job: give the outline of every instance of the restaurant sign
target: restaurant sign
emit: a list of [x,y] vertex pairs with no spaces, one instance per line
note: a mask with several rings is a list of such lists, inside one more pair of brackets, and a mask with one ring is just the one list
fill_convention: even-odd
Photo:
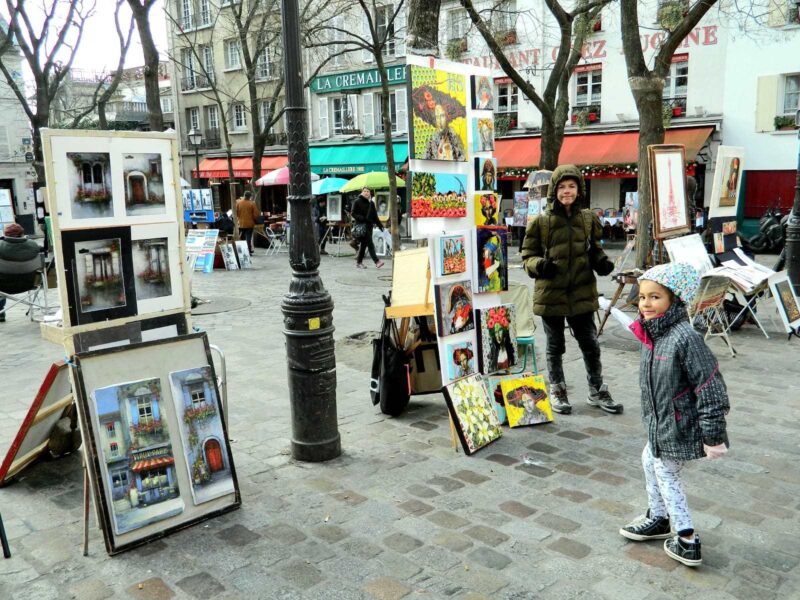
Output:
[[[319,94],[329,93],[349,90],[381,87],[381,78],[378,68],[360,71],[327,75],[316,77],[311,81],[311,92]],[[389,85],[405,83],[406,79],[405,72],[405,65],[398,65],[387,68],[387,77]]]

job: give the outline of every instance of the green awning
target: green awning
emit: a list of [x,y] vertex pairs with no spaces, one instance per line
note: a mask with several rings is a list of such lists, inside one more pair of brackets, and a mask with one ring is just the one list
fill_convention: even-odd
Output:
[[[319,174],[340,174],[344,175],[365,173],[375,171],[387,171],[387,164],[384,144],[344,144],[333,146],[310,146],[310,160],[312,172]],[[407,159],[408,153],[408,146],[406,142],[393,144],[394,160],[396,169],[400,169]]]

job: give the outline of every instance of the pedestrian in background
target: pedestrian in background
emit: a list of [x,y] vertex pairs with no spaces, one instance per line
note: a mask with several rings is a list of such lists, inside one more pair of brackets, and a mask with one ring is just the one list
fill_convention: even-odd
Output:
[[591,210],[585,208],[586,190],[584,179],[577,167],[570,165],[561,165],[553,173],[549,184],[547,209],[532,220],[526,230],[522,252],[523,265],[528,275],[536,280],[534,294],[534,313],[542,318],[547,341],[546,353],[552,409],[561,414],[571,414],[563,368],[563,355],[565,351],[565,320],[571,329],[583,355],[589,386],[588,404],[613,414],[622,413],[623,405],[614,401],[603,381],[601,355],[593,313],[599,308],[595,273],[604,276],[613,272],[613,264],[601,248],[602,227],[598,218]]
[[361,193],[353,203],[351,213],[354,222],[353,229],[353,237],[359,243],[359,247],[356,258],[356,267],[362,269],[367,268],[363,263],[364,254],[368,251],[377,268],[384,266],[384,262],[378,259],[372,238],[373,226],[377,226],[381,231],[385,230],[378,216],[376,207],[371,197],[370,188],[364,187]]
[[328,224],[327,213],[327,195],[319,195],[313,204],[312,215],[316,228],[316,237],[320,247],[320,255],[326,255],[328,254],[325,248],[327,241],[327,228]]
[[630,327],[642,343],[640,373],[642,415],[648,438],[642,454],[649,508],[643,516],[620,529],[620,535],[635,541],[665,539],[664,551],[672,558],[688,566],[698,566],[702,563],[700,538],[695,532],[680,473],[686,462],[705,457],[715,459],[725,455],[728,445],[725,416],[729,410],[729,400],[717,359],[689,322],[686,307],[693,299],[700,284],[700,276],[696,269],[686,263],[668,263],[651,268],[639,278],[639,318]]
[[240,239],[246,240],[250,253],[252,256],[254,251],[253,244],[253,231],[257,221],[261,215],[255,203],[252,199],[252,192],[246,191],[242,198],[238,199],[236,205],[236,213],[239,226],[240,235]]
[[[12,294],[24,291],[24,277],[32,273],[42,265],[39,259],[40,248],[36,242],[26,237],[23,227],[16,223],[8,223],[4,229],[4,237],[0,238],[0,289]],[[6,304],[6,298],[0,296],[0,322],[6,322],[5,308]]]

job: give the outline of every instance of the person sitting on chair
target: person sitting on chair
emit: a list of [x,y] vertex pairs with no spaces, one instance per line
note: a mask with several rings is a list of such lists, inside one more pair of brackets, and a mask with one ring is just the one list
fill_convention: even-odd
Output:
[[[9,223],[4,230],[4,237],[0,238],[0,291],[11,294],[24,292],[32,287],[30,279],[41,264],[39,259],[40,247],[35,241],[28,239],[22,227],[15,223]],[[5,322],[6,318],[5,313],[6,298],[0,296],[0,322]],[[31,277],[23,277],[28,274]]]

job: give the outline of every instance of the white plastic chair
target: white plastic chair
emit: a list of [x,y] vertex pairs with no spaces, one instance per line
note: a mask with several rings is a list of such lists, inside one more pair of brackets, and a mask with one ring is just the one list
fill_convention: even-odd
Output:
[[276,233],[268,227],[265,227],[265,231],[267,238],[269,241],[269,246],[266,251],[265,255],[275,255],[281,251],[288,251],[284,232]]

